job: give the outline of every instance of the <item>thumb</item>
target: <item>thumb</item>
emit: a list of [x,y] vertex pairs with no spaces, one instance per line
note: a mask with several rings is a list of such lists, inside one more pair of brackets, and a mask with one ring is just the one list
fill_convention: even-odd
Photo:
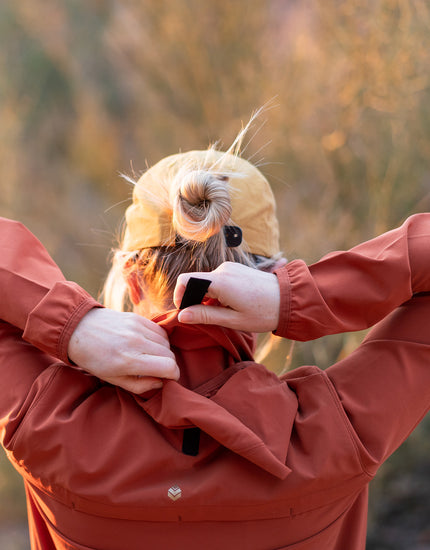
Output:
[[218,306],[196,305],[197,306],[192,306],[181,311],[178,316],[178,320],[182,323],[187,324],[210,324],[222,326],[229,328],[236,328],[237,312],[229,308]]

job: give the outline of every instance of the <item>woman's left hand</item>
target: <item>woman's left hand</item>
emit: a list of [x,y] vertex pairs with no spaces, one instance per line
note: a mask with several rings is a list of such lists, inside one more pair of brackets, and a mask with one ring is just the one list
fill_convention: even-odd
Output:
[[162,387],[164,378],[178,380],[180,372],[164,329],[151,321],[137,314],[119,312],[105,308],[93,308],[82,318],[71,337],[68,348],[68,356],[75,364],[99,378],[137,394],[153,389]]

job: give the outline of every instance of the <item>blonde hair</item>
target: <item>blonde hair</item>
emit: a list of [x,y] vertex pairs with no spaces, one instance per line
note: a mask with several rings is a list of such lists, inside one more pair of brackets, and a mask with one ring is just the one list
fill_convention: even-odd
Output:
[[228,177],[224,175],[215,174],[207,170],[194,170],[187,172],[183,169],[178,172],[172,187],[172,204],[173,208],[172,219],[172,224],[177,233],[185,239],[200,242],[204,242],[221,231],[222,227],[228,223],[231,215],[232,209],[227,185]]
[[[174,235],[174,245],[147,247],[136,250],[124,249],[124,238],[113,256],[112,265],[103,290],[104,303],[108,307],[121,311],[130,309],[139,302],[147,312],[150,308],[145,306],[145,302],[160,312],[173,307],[173,293],[177,278],[182,273],[198,271],[205,272],[212,271],[224,262],[228,261],[237,262],[257,269],[270,270],[281,256],[281,252],[270,258],[249,253],[245,241],[236,247],[228,247],[223,230],[226,225],[232,225],[231,219],[232,209],[229,186],[229,179],[241,176],[236,171],[222,170],[223,159],[231,155],[238,157],[243,140],[253,122],[266,107],[265,106],[253,114],[250,120],[242,129],[226,152],[209,168],[203,167],[197,170],[195,165],[186,163],[176,173],[167,197],[168,204],[163,205],[170,214],[169,218]],[[130,298],[130,291],[137,286],[140,290],[139,300]],[[158,198],[151,196],[145,198],[145,190],[143,189],[139,200],[153,201]],[[127,177],[135,186],[139,184]]]
[[131,309],[132,305],[128,291],[131,281],[140,288],[142,301],[149,302],[152,308],[162,311],[173,307],[173,293],[177,278],[181,273],[199,271],[206,272],[214,270],[223,262],[230,261],[261,269],[270,269],[279,257],[268,258],[246,253],[246,242],[234,248],[228,247],[224,236],[223,227],[230,222],[231,206],[228,188],[229,176],[207,170],[188,170],[184,169],[178,172],[170,196],[172,215],[172,225],[176,235],[175,245],[154,247],[125,252],[120,247],[114,252],[112,266],[107,278],[103,293],[105,306],[122,311]]

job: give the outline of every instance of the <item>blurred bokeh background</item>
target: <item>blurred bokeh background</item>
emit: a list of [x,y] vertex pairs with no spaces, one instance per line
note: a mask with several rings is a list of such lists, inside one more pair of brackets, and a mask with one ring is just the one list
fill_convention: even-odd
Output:
[[[132,190],[119,173],[139,175],[147,167],[168,154],[206,146],[216,141],[226,148],[257,108],[268,105],[245,140],[243,156],[256,163],[270,180],[278,200],[283,249],[289,259],[300,257],[311,263],[330,250],[348,247],[397,225],[412,213],[430,209],[430,4],[425,0],[48,0],[0,0],[0,215],[21,220],[41,239],[69,279],[75,280],[97,297],[104,278],[109,254]],[[372,485],[368,546],[369,550],[422,550],[430,548],[430,423],[425,421],[383,468]],[[3,454],[0,460],[0,549],[5,550],[28,550],[23,490],[19,479]],[[325,367],[355,348],[363,334],[350,334],[295,345],[290,366],[306,363]]]

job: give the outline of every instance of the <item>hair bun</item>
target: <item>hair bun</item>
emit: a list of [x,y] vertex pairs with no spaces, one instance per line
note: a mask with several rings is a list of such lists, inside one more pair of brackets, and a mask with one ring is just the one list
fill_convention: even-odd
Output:
[[178,234],[187,239],[201,242],[205,241],[210,237],[220,232],[221,228],[229,222],[232,210],[228,188],[228,177],[204,170],[193,170],[186,173],[177,175],[178,183],[174,188],[172,224]]

